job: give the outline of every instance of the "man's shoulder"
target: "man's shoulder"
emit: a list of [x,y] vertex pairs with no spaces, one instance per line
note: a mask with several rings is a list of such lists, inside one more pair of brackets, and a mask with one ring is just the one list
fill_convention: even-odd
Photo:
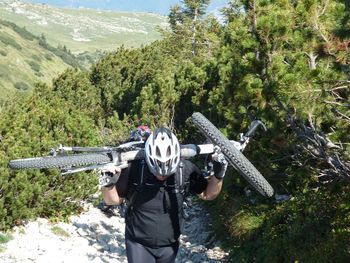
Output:
[[189,166],[194,165],[193,162],[190,161],[190,160],[183,158],[180,159],[180,160],[183,164],[184,166],[187,165]]
[[128,164],[131,165],[135,165],[145,163],[145,159],[136,159],[128,161]]
[[131,171],[139,170],[142,166],[147,166],[146,161],[143,159],[137,159],[129,161],[128,162],[128,166],[127,168]]
[[184,173],[189,175],[193,173],[200,173],[200,170],[197,165],[190,161],[191,160],[185,159],[181,159],[183,165],[184,171]]

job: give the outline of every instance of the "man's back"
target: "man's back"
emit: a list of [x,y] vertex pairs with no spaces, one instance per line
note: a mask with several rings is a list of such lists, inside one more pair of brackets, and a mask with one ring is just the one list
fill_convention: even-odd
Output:
[[[203,191],[206,186],[206,180],[201,177],[199,169],[190,162],[182,159],[181,164],[175,173],[163,181],[159,180],[151,173],[143,160],[130,162],[128,169],[122,173],[120,180],[124,185],[119,185],[118,189],[124,189],[119,194],[127,198],[128,207],[126,215],[126,236],[131,239],[139,243],[149,247],[160,247],[169,245],[175,243],[181,233],[181,229],[183,218],[183,203],[185,196],[191,192],[194,193]],[[127,189],[124,188],[127,183]]]

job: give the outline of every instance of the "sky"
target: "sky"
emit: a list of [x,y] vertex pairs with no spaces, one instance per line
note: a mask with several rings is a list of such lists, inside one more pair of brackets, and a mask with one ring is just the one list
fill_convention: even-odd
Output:
[[[163,15],[167,15],[171,6],[176,4],[180,2],[180,0],[23,0],[27,2],[41,3],[45,3],[51,5],[63,7],[71,7],[75,8],[82,7],[122,11],[141,12],[149,12],[158,13]],[[212,0],[210,5],[208,8],[208,12],[215,12],[226,4],[230,0]]]

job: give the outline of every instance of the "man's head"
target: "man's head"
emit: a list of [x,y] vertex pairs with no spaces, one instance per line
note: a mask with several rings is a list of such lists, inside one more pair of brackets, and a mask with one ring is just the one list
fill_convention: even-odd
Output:
[[180,145],[176,136],[168,129],[163,127],[155,130],[148,138],[145,144],[145,158],[149,168],[150,172],[157,176],[169,176],[175,172],[180,162]]

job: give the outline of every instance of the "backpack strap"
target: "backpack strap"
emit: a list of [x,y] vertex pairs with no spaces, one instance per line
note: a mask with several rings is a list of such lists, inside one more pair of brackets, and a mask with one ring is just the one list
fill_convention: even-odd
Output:
[[181,188],[184,182],[183,181],[183,169],[184,165],[182,161],[180,161],[179,166],[179,178],[178,187],[179,187]]
[[139,177],[139,182],[137,183],[132,182],[133,186],[132,188],[131,186],[131,193],[129,197],[127,198],[129,199],[127,205],[128,205],[128,209],[132,209],[135,201],[136,199],[137,194],[141,192],[144,184],[144,172],[145,160],[141,160],[141,167]]
[[139,178],[140,176],[139,182],[139,186],[142,186],[144,183],[144,172],[145,160],[143,159],[142,158],[141,163],[140,175]]
[[[183,173],[184,165],[183,161],[180,161],[179,165],[179,169],[176,173],[174,177],[167,180],[164,185],[159,188],[160,191],[165,192],[164,207],[165,213],[171,206],[170,202],[170,198],[168,195],[168,191],[176,194],[180,193],[184,198],[188,192],[187,189],[188,182],[185,182]],[[142,192],[142,190],[145,186],[144,169],[145,161],[141,159],[141,164],[140,175],[137,183],[133,181],[133,185],[131,188],[131,193],[128,198],[128,209],[132,209],[136,199],[137,195]]]
[[188,194],[189,190],[189,181],[184,178],[184,165],[183,161],[180,161],[179,168],[179,172],[176,179],[178,181],[176,182],[177,186],[176,187],[178,192],[182,194],[184,197]]

